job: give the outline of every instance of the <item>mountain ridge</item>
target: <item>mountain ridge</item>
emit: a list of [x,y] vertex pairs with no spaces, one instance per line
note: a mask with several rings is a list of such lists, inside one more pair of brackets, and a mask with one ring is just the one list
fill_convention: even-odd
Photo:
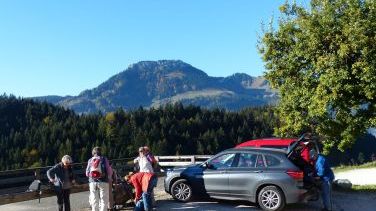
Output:
[[237,110],[245,107],[272,104],[277,100],[277,96],[276,92],[270,89],[267,81],[262,77],[253,77],[243,73],[236,73],[226,77],[213,77],[201,70],[191,65],[180,60],[160,60],[156,61],[142,61],[129,65],[128,68],[111,77],[93,89],[89,89],[82,91],[78,96],[47,96],[35,97],[34,99],[48,102],[72,109],[79,113],[106,112],[113,111],[119,108],[128,110],[140,107],[154,107],[169,103],[181,102],[184,104],[192,104],[210,108],[215,107],[223,108],[231,110]]

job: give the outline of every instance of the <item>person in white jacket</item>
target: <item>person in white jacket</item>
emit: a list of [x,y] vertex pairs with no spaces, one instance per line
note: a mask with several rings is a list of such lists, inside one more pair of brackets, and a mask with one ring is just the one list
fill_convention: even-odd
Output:
[[[156,161],[154,157],[150,152],[149,148],[146,146],[144,147],[140,147],[138,151],[139,151],[139,155],[138,157],[134,159],[134,163],[139,165],[139,172],[150,173],[154,173],[153,164],[154,163],[156,163]],[[151,179],[150,184],[152,188],[150,195],[151,202],[154,207],[155,204],[154,192],[153,188],[157,186],[157,182],[158,180],[156,176]]]
[[153,167],[151,162],[148,159],[146,155],[145,157],[145,152],[144,147],[140,147],[139,150],[139,156],[133,160],[135,164],[138,164],[139,168],[139,172],[152,173],[154,173]]

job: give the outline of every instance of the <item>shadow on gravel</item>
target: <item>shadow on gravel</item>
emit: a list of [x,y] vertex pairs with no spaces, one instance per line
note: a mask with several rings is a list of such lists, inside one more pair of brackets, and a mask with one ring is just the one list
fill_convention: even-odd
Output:
[[222,200],[210,199],[196,200],[186,203],[178,202],[172,199],[164,199],[166,200],[161,200],[157,201],[157,205],[156,209],[159,210],[235,210],[233,209],[240,210],[259,210],[255,205],[248,202],[240,201],[234,201]]
[[[198,210],[216,210],[220,211],[231,210],[238,210],[257,211],[262,210],[256,206],[258,205],[245,201],[239,201],[221,200],[211,199],[195,200],[191,202],[185,203],[178,202],[172,199],[166,199],[157,201],[157,205],[156,210]],[[316,203],[314,204],[299,204],[289,205],[283,210],[296,211],[316,211],[321,209]]]

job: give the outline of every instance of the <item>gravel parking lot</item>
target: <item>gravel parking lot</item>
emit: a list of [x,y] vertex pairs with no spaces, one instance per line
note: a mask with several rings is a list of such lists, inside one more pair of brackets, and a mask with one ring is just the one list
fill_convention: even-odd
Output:
[[[157,203],[155,210],[181,210],[204,211],[209,211],[216,210],[220,211],[231,210],[238,210],[259,211],[260,209],[254,204],[243,201],[231,201],[210,199],[196,200],[189,203],[181,203],[173,200],[170,195],[166,194],[163,189],[163,182],[161,178],[155,191],[155,195]],[[376,210],[376,193],[362,193],[334,192],[333,199],[334,210],[339,211],[352,211],[356,210],[367,211],[372,211]],[[54,211],[56,210],[56,197],[41,198],[41,202],[39,205],[38,200],[34,200],[11,204],[0,206],[0,211],[35,211],[39,210]],[[82,192],[82,193],[71,194],[72,210],[79,211],[89,211],[90,209],[88,202],[88,192]],[[321,209],[320,202],[311,202],[306,204],[300,204],[290,205],[284,210],[293,211],[316,211]],[[133,207],[125,207],[121,210],[133,210]]]

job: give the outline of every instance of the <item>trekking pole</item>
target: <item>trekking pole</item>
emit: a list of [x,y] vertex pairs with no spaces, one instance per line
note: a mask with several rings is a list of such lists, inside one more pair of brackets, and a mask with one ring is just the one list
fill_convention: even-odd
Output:
[[38,169],[34,172],[35,180],[38,181],[37,187],[38,195],[38,202],[40,205],[41,195],[42,194],[41,187],[41,180],[40,169]]

